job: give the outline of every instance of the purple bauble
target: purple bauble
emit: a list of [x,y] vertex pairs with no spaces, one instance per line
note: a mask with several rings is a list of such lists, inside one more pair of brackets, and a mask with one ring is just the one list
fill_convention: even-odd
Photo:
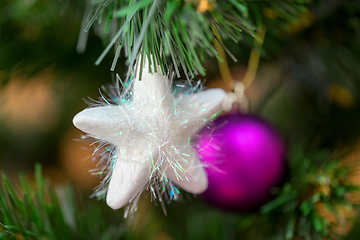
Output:
[[232,113],[220,117],[210,124],[209,128],[205,128],[200,131],[199,136],[195,142],[195,147],[199,155],[200,159],[205,165],[208,176],[209,184],[208,188],[202,195],[203,199],[207,202],[220,208],[231,211],[250,211],[260,206],[269,197],[271,188],[280,183],[283,176],[285,165],[285,155],[286,149],[284,141],[277,131],[268,123],[255,116],[236,113]]

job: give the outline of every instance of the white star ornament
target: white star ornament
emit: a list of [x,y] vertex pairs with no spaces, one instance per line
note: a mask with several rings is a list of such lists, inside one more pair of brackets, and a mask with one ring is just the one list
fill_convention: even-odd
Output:
[[[170,82],[167,77],[162,75],[160,67],[149,66],[148,61],[144,61],[141,80],[139,78],[140,69],[139,65],[132,83],[132,98],[127,102],[123,96],[119,96],[120,104],[99,106],[86,109],[76,115],[73,120],[74,125],[79,129],[85,132],[90,136],[115,146],[117,150],[116,162],[114,163],[106,198],[107,204],[114,209],[118,209],[126,205],[130,202],[149,186],[154,194],[156,188],[161,191],[172,182],[190,193],[199,194],[205,191],[208,185],[207,177],[202,165],[199,161],[196,152],[190,144],[190,140],[212,115],[220,111],[226,93],[221,89],[211,89],[200,92],[185,94],[175,97],[172,93]],[[151,73],[149,67],[153,68]]]

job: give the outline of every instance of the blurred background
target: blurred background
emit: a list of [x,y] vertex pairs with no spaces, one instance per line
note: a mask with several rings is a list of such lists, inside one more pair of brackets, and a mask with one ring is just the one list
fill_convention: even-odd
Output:
[[98,88],[105,84],[111,83],[111,75],[106,61],[100,66],[95,66],[94,61],[101,52],[103,47],[102,41],[91,32],[88,41],[87,51],[81,54],[77,50],[77,43],[80,32],[84,6],[80,1],[21,1],[2,1],[0,22],[1,29],[0,58],[1,80],[0,115],[1,129],[0,166],[5,172],[32,171],[35,162],[39,162],[43,165],[45,173],[55,181],[71,181],[88,190],[93,188],[98,180],[89,178],[88,170],[94,167],[89,156],[92,150],[86,149],[86,144],[76,141],[82,134],[72,126],[72,117],[79,111],[87,106],[83,100],[89,96],[97,98]]
[[[96,166],[91,157],[93,150],[86,142],[75,140],[81,138],[81,133],[72,124],[72,118],[78,112],[87,107],[83,99],[90,97],[96,99],[99,95],[98,89],[103,85],[111,84],[117,72],[123,78],[126,68],[121,57],[114,72],[109,72],[113,56],[110,53],[98,67],[94,63],[106,44],[93,29],[88,32],[86,49],[77,46],[82,28],[85,5],[84,1],[2,0],[0,4],[0,170],[10,176],[24,170],[31,177],[35,162],[41,162],[45,176],[54,184],[70,183],[83,191],[85,195],[89,195],[99,182],[99,178],[91,175],[88,171]],[[359,105],[360,75],[360,2],[355,0],[344,1],[336,0],[312,1],[307,10],[302,11],[292,19],[282,20],[282,13],[272,9],[267,1],[260,3],[249,2],[250,15],[254,18],[259,17],[267,27],[267,33],[262,51],[262,56],[256,80],[247,93],[250,99],[251,111],[273,123],[285,137],[289,145],[303,142],[310,149],[327,148],[345,150],[349,153],[346,158],[357,161],[360,157],[360,109]],[[243,33],[244,39],[238,44],[225,40],[226,45],[238,59],[236,63],[229,60],[233,78],[240,80],[244,76],[253,42],[253,38]],[[207,87],[226,87],[219,74],[217,63],[214,59],[207,59],[205,63]],[[174,217],[168,218],[170,224],[178,220],[186,221],[178,209],[186,208],[186,203],[174,203],[169,210]],[[166,225],[159,208],[145,203],[144,211],[154,211],[163,222],[156,227],[163,229]],[[171,235],[159,229],[157,239],[171,239]],[[227,219],[226,215],[221,218],[225,226]],[[233,235],[223,239],[236,239]],[[193,233],[189,225],[186,231]],[[190,197],[190,201],[199,201]]]

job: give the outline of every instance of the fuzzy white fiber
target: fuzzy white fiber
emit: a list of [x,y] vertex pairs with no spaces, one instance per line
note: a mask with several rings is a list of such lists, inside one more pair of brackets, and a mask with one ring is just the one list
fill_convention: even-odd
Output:
[[[205,191],[208,185],[207,177],[201,162],[199,162],[197,154],[191,145],[190,140],[212,115],[220,111],[226,93],[220,89],[210,89],[205,91],[182,94],[175,96],[172,91],[168,77],[162,75],[160,67],[155,65],[150,65],[146,58],[141,72],[139,63],[135,75],[129,87],[118,96],[118,104],[109,104],[88,108],[77,114],[73,120],[75,126],[97,140],[114,146],[116,151],[107,161],[111,161],[109,184],[107,189],[106,202],[112,209],[119,209],[136,199],[146,188],[158,197],[165,194],[167,198],[176,195],[177,186],[191,193],[199,194]],[[142,74],[141,81],[139,77],[140,71]],[[151,67],[153,73],[149,72]]]

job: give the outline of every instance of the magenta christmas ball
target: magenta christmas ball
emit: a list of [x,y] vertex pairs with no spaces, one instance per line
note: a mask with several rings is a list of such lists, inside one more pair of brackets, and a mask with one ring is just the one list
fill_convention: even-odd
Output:
[[209,185],[207,190],[202,194],[202,198],[210,204],[229,211],[250,211],[262,205],[269,196],[271,188],[280,183],[284,174],[286,149],[284,141],[280,135],[270,124],[259,118],[251,115],[245,115],[237,113],[232,113],[220,117],[210,124],[209,128],[205,128],[200,131],[199,136],[195,142],[195,147],[199,155],[200,160],[204,163],[208,175]]

